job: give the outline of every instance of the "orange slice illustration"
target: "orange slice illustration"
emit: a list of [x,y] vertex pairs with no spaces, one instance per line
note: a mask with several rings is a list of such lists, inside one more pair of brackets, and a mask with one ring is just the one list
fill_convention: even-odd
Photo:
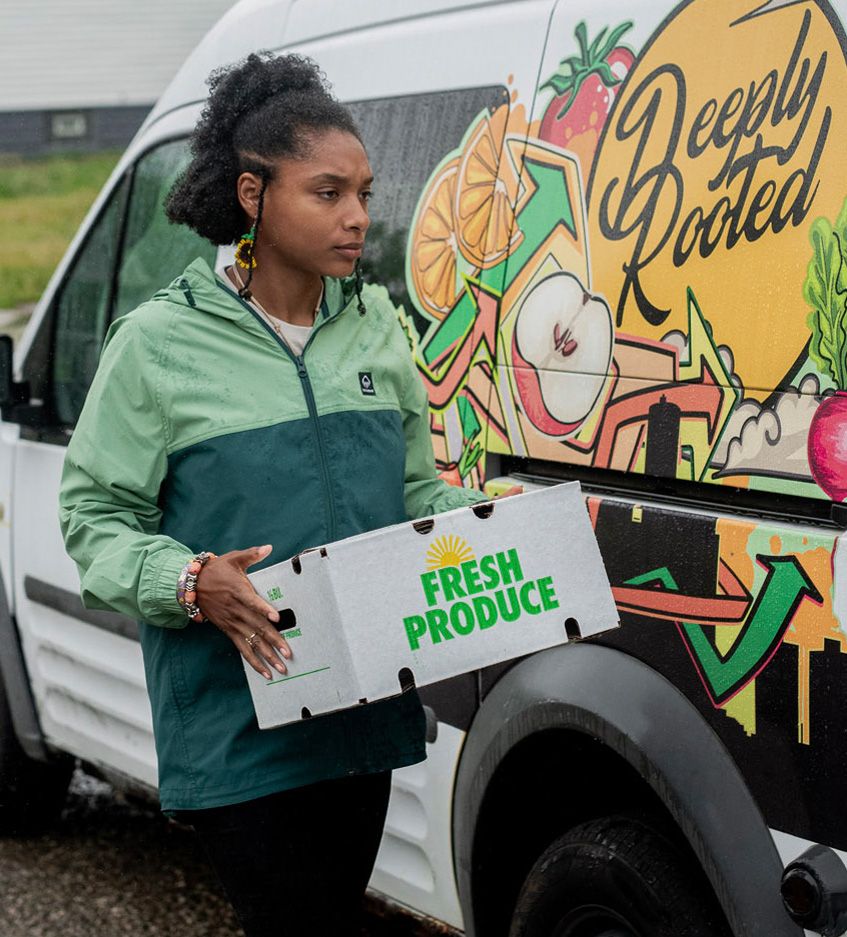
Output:
[[514,209],[517,181],[505,165],[500,173],[500,160],[509,114],[508,105],[502,105],[491,115],[485,114],[471,131],[460,154],[455,206],[456,230],[459,249],[468,261],[480,268],[493,266],[504,258],[516,244],[521,236],[515,225]]
[[454,207],[458,162],[455,158],[447,162],[431,183],[428,192],[419,206],[411,241],[412,245],[410,265],[413,283],[422,307],[438,319],[442,319],[452,307],[456,296],[456,240],[454,228]]

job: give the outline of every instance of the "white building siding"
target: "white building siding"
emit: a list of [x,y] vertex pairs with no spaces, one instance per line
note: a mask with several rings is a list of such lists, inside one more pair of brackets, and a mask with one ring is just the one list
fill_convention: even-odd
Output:
[[25,3],[3,0],[0,4],[0,111],[53,110],[68,108],[114,107],[153,104],[189,53],[234,0],[70,0],[29,0]]

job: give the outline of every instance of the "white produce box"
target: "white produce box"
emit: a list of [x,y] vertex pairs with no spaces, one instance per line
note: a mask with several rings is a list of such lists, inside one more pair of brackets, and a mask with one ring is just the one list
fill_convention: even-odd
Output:
[[283,613],[283,632],[293,652],[286,675],[266,680],[244,662],[260,728],[268,728],[399,694],[412,678],[418,687],[568,641],[565,620],[574,618],[583,637],[618,626],[618,614],[579,484],[572,482],[369,532],[310,550],[248,576],[257,592]]

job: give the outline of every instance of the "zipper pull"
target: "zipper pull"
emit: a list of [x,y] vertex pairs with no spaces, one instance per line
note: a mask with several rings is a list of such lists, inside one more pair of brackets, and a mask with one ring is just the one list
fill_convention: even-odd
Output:
[[301,356],[296,356],[296,361],[298,369],[298,376],[302,379],[307,377],[307,372],[305,367],[304,358]]

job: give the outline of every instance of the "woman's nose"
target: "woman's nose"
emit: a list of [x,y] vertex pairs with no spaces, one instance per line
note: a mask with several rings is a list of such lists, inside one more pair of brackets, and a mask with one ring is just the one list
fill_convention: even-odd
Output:
[[352,207],[347,217],[345,227],[352,230],[359,230],[364,233],[368,228],[370,224],[370,220],[367,206],[363,204],[357,199],[355,203]]

